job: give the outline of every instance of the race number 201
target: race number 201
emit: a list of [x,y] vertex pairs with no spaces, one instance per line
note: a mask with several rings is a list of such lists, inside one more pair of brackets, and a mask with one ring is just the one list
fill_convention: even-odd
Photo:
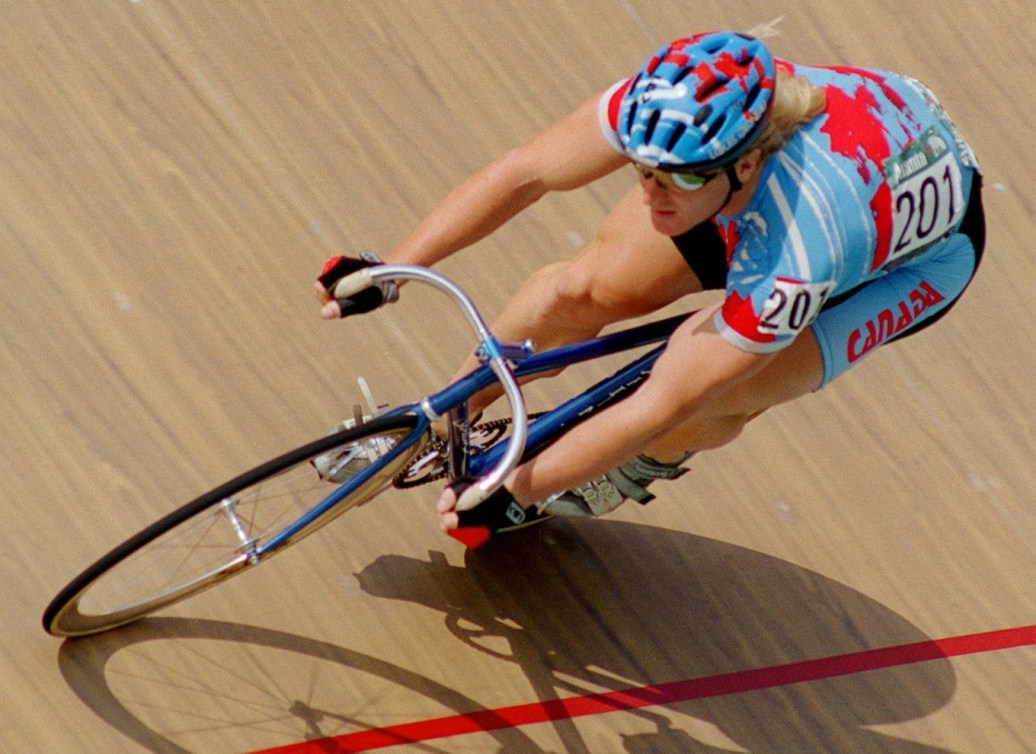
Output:
[[888,261],[902,257],[940,238],[952,229],[961,219],[965,210],[962,187],[962,174],[954,155],[947,151],[938,159],[900,182],[893,191],[892,206],[894,219],[892,245]]

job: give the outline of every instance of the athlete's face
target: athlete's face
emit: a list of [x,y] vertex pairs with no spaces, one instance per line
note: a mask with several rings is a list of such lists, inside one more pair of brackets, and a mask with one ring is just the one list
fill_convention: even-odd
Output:
[[716,215],[729,202],[731,185],[726,172],[676,175],[634,163],[642,190],[645,204],[649,208],[652,224],[657,231],[669,236],[680,235]]

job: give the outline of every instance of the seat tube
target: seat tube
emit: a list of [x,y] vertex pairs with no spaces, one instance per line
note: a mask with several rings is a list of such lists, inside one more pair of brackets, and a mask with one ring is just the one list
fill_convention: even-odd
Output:
[[468,475],[469,442],[470,430],[468,401],[465,401],[446,414],[447,425],[448,459],[449,474],[452,479]]

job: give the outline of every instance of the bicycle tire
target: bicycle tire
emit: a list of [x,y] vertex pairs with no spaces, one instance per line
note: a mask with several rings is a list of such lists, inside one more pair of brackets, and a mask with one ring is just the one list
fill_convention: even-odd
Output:
[[[418,431],[418,418],[411,413],[379,419],[325,436],[268,461],[185,504],[123,542],[79,574],[56,595],[43,613],[43,626],[49,634],[64,637],[86,636],[122,626],[213,586],[261,562],[312,533],[351,508],[362,505],[391,485],[393,478],[421,452],[430,437],[426,427]],[[393,437],[392,451],[374,463],[367,479],[339,501],[320,511],[336,488],[320,477],[310,463],[315,457],[375,437]],[[313,516],[294,532],[307,515]]]

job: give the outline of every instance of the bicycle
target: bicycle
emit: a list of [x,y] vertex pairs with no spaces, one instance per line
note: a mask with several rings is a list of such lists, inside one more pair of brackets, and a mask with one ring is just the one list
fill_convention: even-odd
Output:
[[[519,462],[533,457],[574,426],[634,391],[647,377],[670,335],[691,313],[663,319],[539,353],[529,343],[501,344],[495,339],[468,295],[449,279],[424,267],[384,264],[355,272],[338,283],[334,295],[344,297],[386,280],[424,282],[447,294],[460,308],[478,337],[480,368],[417,402],[382,411],[370,420],[333,433],[274,458],[183,505],[120,544],[72,579],[52,600],[42,615],[45,631],[59,637],[87,636],[122,626],[211,587],[264,561],[392,486],[406,488],[443,478],[474,476],[480,481],[465,490],[456,507],[469,510],[490,495]],[[529,418],[519,383],[522,378],[654,344],[654,348],[636,357],[609,376],[550,410]],[[349,460],[372,443],[388,450],[352,478],[331,489],[326,476],[317,472],[314,461],[330,454]],[[510,418],[477,425],[467,413],[470,397],[499,381],[510,406]],[[432,432],[432,422],[446,416],[449,436],[441,441]]]

